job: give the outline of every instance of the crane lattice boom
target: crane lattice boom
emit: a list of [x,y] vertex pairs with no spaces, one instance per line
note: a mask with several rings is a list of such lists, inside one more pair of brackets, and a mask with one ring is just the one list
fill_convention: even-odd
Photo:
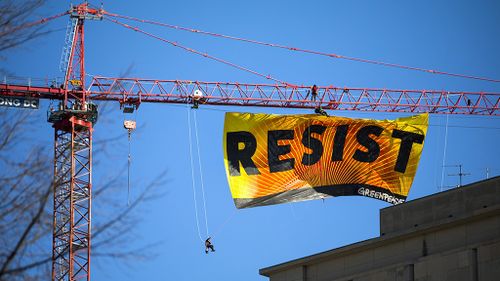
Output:
[[[454,92],[430,90],[403,90],[360,88],[343,88],[331,86],[318,87],[318,96],[314,99],[311,94],[309,86],[291,86],[267,84],[254,84],[230,82],[206,82],[182,80],[164,80],[129,78],[117,78],[96,76],[91,79],[90,83],[86,88],[86,95],[92,100],[118,101],[122,104],[133,104],[137,106],[142,102],[163,103],[179,103],[183,104],[191,102],[194,91],[199,89],[203,94],[203,102],[212,105],[228,105],[296,108],[316,108],[320,106],[324,109],[387,112],[399,112],[416,113],[423,112],[447,114],[485,115],[496,116],[500,115],[500,93],[470,92]],[[50,99],[64,99],[64,95],[79,96],[78,90],[67,90],[55,87],[43,86],[12,85],[4,83],[0,85],[0,94],[6,96],[26,96]]]

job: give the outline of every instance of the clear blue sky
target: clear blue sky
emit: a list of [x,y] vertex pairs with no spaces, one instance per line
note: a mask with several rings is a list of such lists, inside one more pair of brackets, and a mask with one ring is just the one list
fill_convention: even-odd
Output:
[[[142,104],[136,116],[140,130],[133,135],[132,197],[161,170],[167,169],[169,182],[159,188],[167,195],[145,206],[135,229],[136,236],[126,244],[136,246],[161,241],[155,248],[157,259],[136,261],[123,265],[94,259],[92,273],[94,280],[262,280],[257,269],[378,236],[379,210],[390,205],[382,201],[360,197],[343,197],[235,211],[223,168],[222,133],[225,110],[289,114],[310,112],[302,110],[203,106],[197,112],[209,231],[220,230],[213,239],[217,253],[205,255],[203,243],[198,239],[194,209],[188,141],[187,109],[184,105]],[[500,1],[448,1],[434,0],[412,1],[191,1],[146,1],[104,1],[104,8],[111,12],[226,34],[339,54],[452,72],[500,79]],[[292,83],[363,87],[481,91],[500,92],[500,84],[434,75],[338,60],[218,39],[184,32],[140,25],[166,38]],[[118,76],[131,66],[130,77],[210,81],[267,82],[262,79],[178,49],[105,21],[90,22],[86,22],[86,70],[91,75]],[[450,116],[444,164],[449,165],[461,163],[471,175],[465,178],[465,183],[485,179],[487,167],[491,176],[500,175],[500,121],[499,117]],[[8,53],[7,60],[1,62],[13,75],[27,77],[61,77],[58,67],[67,21],[65,17],[50,23],[49,27],[58,31]],[[409,196],[409,200],[436,193],[441,183],[446,117],[432,115],[420,165]],[[109,104],[112,111],[107,119],[95,126],[95,141],[119,134],[123,140],[106,155],[95,155],[101,166],[93,172],[95,183],[123,168],[127,162],[126,135],[122,127],[123,115],[116,104]],[[42,103],[37,139],[51,150],[52,130],[44,118],[47,103]],[[350,112],[328,112],[335,115],[361,118],[392,119],[405,115]],[[48,16],[69,8],[60,1],[51,1],[39,14]],[[103,220],[97,214],[106,215],[105,208],[95,199],[94,220]],[[444,176],[444,186],[457,185],[458,178]],[[205,232],[203,209],[199,208],[202,236]],[[118,195],[126,202],[126,185]],[[457,172],[452,168],[445,168],[444,175]],[[199,182],[196,187],[200,196]]]

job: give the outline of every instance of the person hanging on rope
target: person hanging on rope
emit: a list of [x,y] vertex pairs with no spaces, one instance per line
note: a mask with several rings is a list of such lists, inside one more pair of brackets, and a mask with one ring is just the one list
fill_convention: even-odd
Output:
[[210,249],[212,251],[210,252],[215,252],[213,244],[211,242],[211,237],[208,237],[205,241],[205,251],[207,255]]

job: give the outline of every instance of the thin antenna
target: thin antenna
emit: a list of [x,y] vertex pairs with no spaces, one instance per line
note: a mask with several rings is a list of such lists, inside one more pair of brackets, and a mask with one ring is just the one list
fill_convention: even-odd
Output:
[[461,187],[462,185],[462,179],[464,176],[471,175],[470,173],[464,173],[462,167],[464,165],[460,164],[457,164],[459,165],[451,165],[448,167],[458,167],[459,169],[459,173],[455,174],[448,174],[448,176],[458,176],[459,178],[459,185],[456,187]]

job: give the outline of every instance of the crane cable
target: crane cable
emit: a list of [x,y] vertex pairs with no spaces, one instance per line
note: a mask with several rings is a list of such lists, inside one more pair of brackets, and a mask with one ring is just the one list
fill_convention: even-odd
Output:
[[131,158],[131,130],[128,130],[128,165],[127,170],[128,168],[127,174],[128,172],[127,179],[127,187],[128,185],[127,194],[127,206],[130,206],[130,176]]
[[340,54],[329,53],[307,49],[305,49],[267,42],[232,36],[190,28],[174,25],[148,20],[141,19],[112,13],[104,12],[108,16],[130,20],[169,28],[173,29],[186,31],[198,34],[202,34],[222,38],[254,44],[277,48],[286,49],[290,51],[307,53],[315,55],[325,56],[331,58],[340,59],[383,66],[408,70],[417,71],[448,76],[486,81],[490,82],[499,83],[500,79],[495,79],[484,77],[442,71],[429,69],[398,64],[368,59],[339,55]]
[[128,136],[128,145],[127,176],[127,206],[130,206],[130,192],[131,186],[130,182],[131,156],[131,136],[132,132],[136,129],[136,124],[137,110],[134,117],[134,120],[128,120],[124,119],[123,124],[124,128],[127,130]]
[[169,44],[175,47],[180,48],[184,50],[224,64],[228,65],[232,67],[261,77],[276,82],[285,86],[289,86],[294,87],[295,85],[286,82],[273,77],[270,75],[266,75],[251,69],[231,62],[194,49],[185,46],[173,41],[171,41],[153,34],[142,30],[137,27],[126,24],[113,19],[103,18],[106,20],[114,23],[121,26],[135,31],[164,42]]

